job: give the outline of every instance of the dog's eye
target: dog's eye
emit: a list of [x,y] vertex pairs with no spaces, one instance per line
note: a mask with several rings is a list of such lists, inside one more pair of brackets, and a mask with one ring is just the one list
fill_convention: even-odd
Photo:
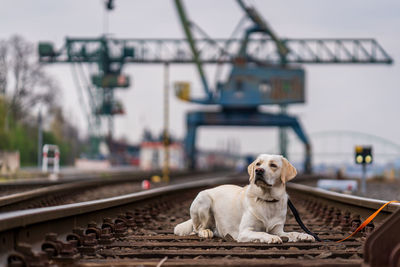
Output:
[[275,165],[277,164],[271,163],[268,165],[272,168],[276,168],[279,166]]
[[260,166],[261,164],[262,163],[258,162],[257,161],[256,166]]

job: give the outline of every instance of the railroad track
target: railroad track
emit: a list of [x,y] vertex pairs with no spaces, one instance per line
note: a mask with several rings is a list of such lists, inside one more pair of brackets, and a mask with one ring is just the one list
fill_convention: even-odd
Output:
[[[77,182],[94,181],[103,182],[104,180],[111,179],[118,181],[120,179],[133,179],[139,177],[148,177],[159,174],[161,171],[142,171],[131,168],[116,168],[105,171],[88,171],[60,172],[58,179],[51,179],[48,177],[43,177],[44,174],[40,173],[40,175],[35,174],[37,177],[25,178],[21,178],[13,180],[2,180],[0,183],[0,196],[3,196],[44,187]],[[186,171],[174,171],[170,174],[179,176],[186,173]],[[198,171],[195,173],[204,173],[204,171]]]
[[[101,175],[89,176],[80,175],[72,179],[71,176],[68,180],[58,181],[41,181],[41,187],[12,194],[0,196],[0,213],[18,210],[53,206],[91,200],[125,194],[137,191],[141,191],[141,181],[157,174],[156,172],[142,172],[123,172],[109,173]],[[190,172],[184,171],[175,171],[171,173],[171,182],[178,182],[183,179],[190,179],[204,178],[208,175],[215,176],[216,172],[212,173],[203,171]],[[21,184],[24,189],[27,183],[34,185],[37,181],[30,182],[26,181]],[[159,183],[152,186],[160,186],[165,185],[165,183]],[[225,174],[228,172],[220,171],[219,174]],[[13,183],[18,187],[21,183]]]
[[[366,258],[367,265],[378,266],[371,263],[378,258],[371,252],[376,244],[369,239],[379,240],[385,233],[372,230],[383,223],[382,230],[388,227],[382,222],[400,207],[396,204],[387,206],[373,226],[371,223],[364,232],[341,243],[335,243],[359,225],[360,221],[366,214],[370,215],[382,203],[379,201],[342,195],[295,184],[288,184],[289,195],[301,214],[305,224],[323,240],[330,240],[325,242],[272,244],[254,243],[238,243],[231,240],[216,238],[208,240],[194,236],[180,237],[173,235],[173,226],[189,217],[189,207],[196,194],[202,189],[226,183],[244,184],[248,179],[237,175],[189,182],[112,198],[68,205],[7,213],[3,214],[0,219],[0,236],[3,262],[13,266],[47,266],[46,264],[62,265],[95,266],[216,266],[224,265],[235,266],[263,266],[267,265],[292,266],[361,266]],[[289,211],[285,231],[301,231]],[[400,222],[400,214],[391,222]],[[365,242],[370,245],[364,247]]]
[[16,194],[29,191],[40,188],[70,183],[88,181],[100,181],[112,177],[115,179],[125,179],[130,177],[134,174],[138,175],[143,174],[141,175],[149,174],[149,172],[144,172],[129,170],[120,170],[116,171],[115,170],[104,173],[94,172],[87,172],[68,174],[60,174],[58,179],[51,179],[49,178],[36,176],[36,178],[31,178],[27,179],[23,178],[7,181],[0,181],[0,197],[7,196],[12,194]]

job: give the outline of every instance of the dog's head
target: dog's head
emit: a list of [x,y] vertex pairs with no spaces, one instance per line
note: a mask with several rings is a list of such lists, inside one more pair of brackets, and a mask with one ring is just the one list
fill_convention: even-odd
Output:
[[260,154],[255,161],[248,166],[248,171],[250,178],[250,183],[253,183],[260,187],[265,188],[269,188],[275,185],[284,184],[288,181],[292,179],[296,176],[297,172],[294,166],[285,158],[282,156],[278,155]]

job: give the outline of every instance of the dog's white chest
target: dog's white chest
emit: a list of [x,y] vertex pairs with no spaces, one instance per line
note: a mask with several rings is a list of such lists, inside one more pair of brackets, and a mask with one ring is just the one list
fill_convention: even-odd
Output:
[[250,199],[251,203],[248,208],[254,217],[261,221],[267,232],[274,228],[275,226],[280,224],[284,224],[287,210],[286,208],[284,198],[278,202],[261,202],[256,200]]

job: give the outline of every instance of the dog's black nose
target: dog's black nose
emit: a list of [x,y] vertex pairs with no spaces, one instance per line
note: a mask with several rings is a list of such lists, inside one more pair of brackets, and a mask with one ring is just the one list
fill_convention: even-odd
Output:
[[256,174],[258,175],[262,175],[263,174],[265,170],[262,168],[257,168],[255,171]]

